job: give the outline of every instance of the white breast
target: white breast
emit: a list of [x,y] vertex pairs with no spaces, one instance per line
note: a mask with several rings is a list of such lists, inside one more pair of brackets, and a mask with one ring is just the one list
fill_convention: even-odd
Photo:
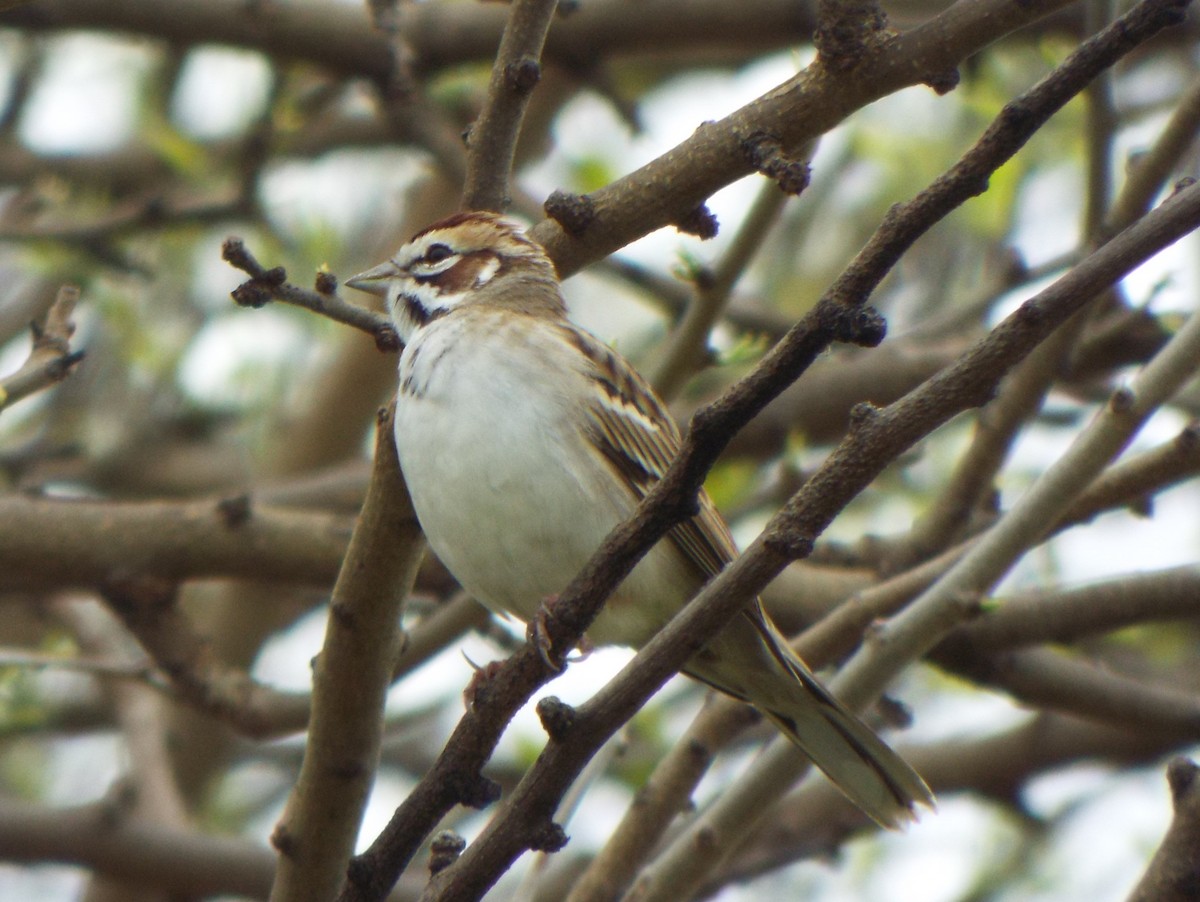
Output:
[[[579,404],[591,388],[572,349],[534,321],[477,310],[445,316],[422,329],[401,356],[395,433],[397,449],[419,520],[434,551],[468,591],[496,611],[509,611],[528,621],[544,598],[561,591],[613,527],[633,509],[632,500],[585,438]],[[629,604],[614,598],[591,632],[593,641],[638,644],[659,627],[694,586],[681,583],[678,567],[661,565],[675,559],[672,548],[644,561],[621,589]],[[645,606],[638,597],[650,593],[658,597]]]

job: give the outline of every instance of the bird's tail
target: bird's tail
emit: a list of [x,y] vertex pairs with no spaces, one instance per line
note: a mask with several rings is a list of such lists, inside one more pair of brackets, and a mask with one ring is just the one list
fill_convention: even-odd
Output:
[[916,818],[916,805],[934,808],[934,796],[920,776],[849,709],[836,699],[816,678],[758,607],[748,610],[725,629],[689,663],[685,671],[724,692],[754,705],[797,745],[852,802],[883,827],[894,829]]

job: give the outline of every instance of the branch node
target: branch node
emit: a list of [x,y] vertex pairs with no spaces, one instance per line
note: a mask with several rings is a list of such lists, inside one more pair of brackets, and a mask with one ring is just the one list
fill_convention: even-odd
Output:
[[1036,327],[1045,319],[1045,313],[1040,304],[1034,299],[1021,305],[1016,312],[1019,321],[1027,326]]
[[119,779],[101,801],[100,812],[100,819],[107,828],[114,829],[127,820],[131,815],[137,802],[138,789],[129,779]]
[[1136,394],[1127,386],[1116,389],[1111,396],[1109,403],[1110,409],[1115,413],[1123,413],[1128,411],[1133,407],[1136,402]]
[[576,712],[574,708],[554,696],[548,696],[540,699],[536,706],[536,711],[543,728],[552,740],[560,742],[566,738],[575,723]]
[[505,68],[505,77],[510,87],[519,94],[526,94],[532,91],[541,79],[541,67],[537,59],[527,56],[508,64]]
[[377,350],[386,353],[394,353],[402,350],[403,344],[393,323],[385,322],[378,325],[374,328],[373,335]]
[[778,136],[765,131],[756,131],[741,142],[741,147],[749,163],[758,172],[775,181],[784,193],[793,196],[801,194],[808,186],[811,176],[811,169],[808,162],[791,158],[784,152],[782,143]]
[[[231,296],[238,305],[243,307],[260,308],[266,305],[272,298],[274,290],[286,282],[286,271],[281,265],[265,271],[246,251],[245,256],[249,259],[253,270],[257,270],[250,279],[240,285],[231,292]],[[237,262],[226,257],[227,261],[237,268],[252,271],[241,264],[247,263],[246,258]],[[227,239],[223,249],[227,248],[235,240],[240,246],[240,239]]]
[[229,236],[222,242],[221,256],[224,261],[254,277],[262,274],[263,268],[246,248],[242,238],[235,236]]
[[290,858],[294,858],[298,851],[298,843],[295,837],[283,822],[277,824],[270,836],[269,841],[272,847],[276,849],[281,855]]
[[562,849],[567,843],[569,838],[562,826],[549,820],[539,826],[534,828],[530,835],[529,848],[534,851],[553,853]]
[[142,622],[160,612],[170,608],[175,603],[177,587],[174,582],[150,575],[125,572],[112,575],[99,586],[99,591],[112,609],[126,621]]
[[576,194],[555,190],[548,196],[543,205],[543,209],[547,216],[559,223],[566,232],[575,237],[582,235],[594,221],[596,216],[595,205],[591,197],[585,194]]
[[776,554],[789,560],[799,560],[809,557],[812,553],[814,546],[814,539],[810,536],[784,526],[763,534],[763,543],[767,549]]
[[362,854],[352,856],[347,864],[346,873],[346,880],[348,885],[362,889],[370,886],[374,878],[374,869]]
[[320,294],[325,295],[331,295],[336,292],[338,285],[338,279],[334,274],[325,269],[321,269],[316,272],[314,283],[314,290]]
[[433,837],[430,847],[429,869],[430,875],[435,875],[451,865],[457,860],[466,847],[466,841],[463,837],[451,830],[442,830]]
[[231,292],[231,297],[239,306],[257,309],[264,307],[271,299],[270,292],[264,288],[262,284],[253,279],[241,284]]
[[1170,761],[1167,768],[1167,779],[1174,804],[1178,804],[1184,797],[1195,782],[1200,771],[1196,764],[1186,757],[1178,756]]
[[851,409],[849,413],[849,431],[853,432],[861,429],[876,419],[879,415],[879,409],[874,405],[869,402],[864,401],[855,404]]
[[244,525],[249,521],[252,509],[251,496],[247,493],[221,499],[217,503],[217,512],[223,524],[230,529],[235,529]]
[[868,348],[877,347],[887,335],[887,321],[875,308],[868,306],[858,306],[840,305],[831,311],[833,315],[824,319],[823,325],[830,330],[834,339],[840,342]]
[[1191,176],[1184,176],[1174,183],[1171,194],[1167,197],[1165,202],[1173,199],[1179,194],[1196,183],[1197,179]]
[[51,375],[57,378],[63,377],[77,364],[86,358],[86,351],[82,349],[69,353],[51,362],[50,366],[52,367]]
[[1200,443],[1200,422],[1192,422],[1183,428],[1174,441],[1176,448],[1182,452],[1190,452],[1195,450]]
[[1145,519],[1149,519],[1153,517],[1154,513],[1154,496],[1150,494],[1146,494],[1133,499],[1127,505],[1128,510],[1135,516]]
[[482,809],[492,804],[501,797],[501,788],[499,784],[477,773],[472,775],[462,775],[457,780],[453,780],[456,798],[465,806],[477,809]]
[[349,629],[354,627],[355,622],[355,617],[354,612],[351,607],[344,602],[336,601],[330,604],[330,614],[332,619],[341,627]]
[[813,38],[822,65],[831,72],[845,72],[861,66],[874,54],[885,48],[895,37],[889,26],[886,14],[875,0],[820,0],[818,7],[819,24]]
[[947,94],[954,90],[960,82],[961,76],[957,68],[953,67],[948,69],[926,75],[922,82],[940,96]]
[[885,694],[879,698],[876,707],[883,720],[890,728],[904,730],[912,727],[914,720],[913,710],[909,704],[897,698]]
[[719,228],[719,223],[715,215],[710,211],[706,205],[701,204],[673,223],[679,232],[696,236],[703,240],[714,238],[718,234]]

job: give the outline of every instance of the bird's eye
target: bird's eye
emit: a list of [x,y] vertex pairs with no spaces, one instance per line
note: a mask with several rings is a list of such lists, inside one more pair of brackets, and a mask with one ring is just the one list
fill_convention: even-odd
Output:
[[423,262],[431,264],[440,262],[452,256],[454,253],[450,247],[441,243],[430,245],[423,258]]

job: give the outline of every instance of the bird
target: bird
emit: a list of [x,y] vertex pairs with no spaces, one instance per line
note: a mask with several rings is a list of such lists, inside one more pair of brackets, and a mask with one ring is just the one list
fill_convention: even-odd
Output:
[[[387,261],[346,281],[347,286],[381,296],[402,341],[393,431],[397,453],[418,520],[433,551],[465,589],[494,612],[531,622],[544,600],[560,593],[614,527],[627,518],[670,465],[682,441],[679,429],[650,385],[618,352],[569,321],[557,271],[544,250],[515,222],[491,212],[465,210],[420,230]],[[684,673],[763,712],[862,811],[883,827],[897,828],[916,818],[917,805],[934,808],[934,797],[920,776],[813,675],[755,599],[685,664]],[[609,598],[585,636],[588,644],[640,647],[738,554],[731,534],[707,493],[700,491],[697,514],[677,526],[640,561]]]

